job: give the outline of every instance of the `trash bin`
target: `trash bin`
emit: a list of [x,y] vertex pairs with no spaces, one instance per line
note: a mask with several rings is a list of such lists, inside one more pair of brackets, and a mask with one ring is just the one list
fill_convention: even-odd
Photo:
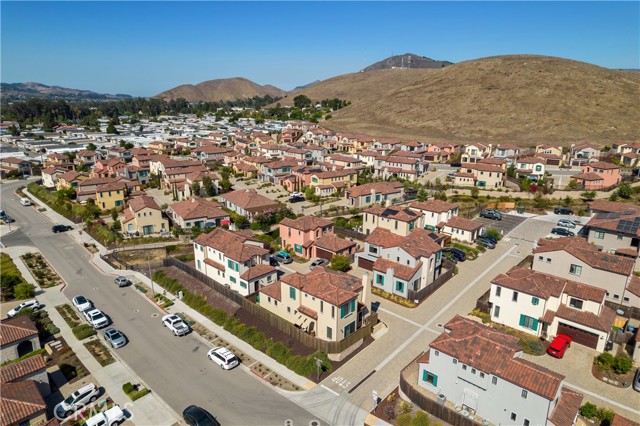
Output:
[[524,206],[518,206],[517,209],[517,213],[519,214],[523,214],[525,210]]

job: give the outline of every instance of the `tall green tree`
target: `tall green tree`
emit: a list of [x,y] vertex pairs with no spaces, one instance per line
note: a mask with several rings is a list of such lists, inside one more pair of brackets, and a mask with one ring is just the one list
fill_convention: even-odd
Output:
[[299,96],[294,97],[294,104],[295,108],[302,109],[306,107],[308,107],[312,105],[312,103],[311,99],[304,95],[297,95]]

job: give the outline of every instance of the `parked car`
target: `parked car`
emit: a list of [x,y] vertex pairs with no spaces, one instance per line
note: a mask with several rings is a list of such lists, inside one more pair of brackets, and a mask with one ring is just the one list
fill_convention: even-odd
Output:
[[448,247],[443,249],[443,253],[448,254],[446,253],[450,253],[456,261],[463,262],[466,260],[466,253],[463,251],[456,248],[455,248]]
[[123,287],[127,286],[132,283],[131,282],[127,277],[122,276],[118,276],[114,281],[118,286],[119,287]]
[[0,219],[3,219],[5,217],[6,213],[4,210],[0,209]]
[[330,262],[326,259],[323,259],[319,258],[314,261],[309,265],[309,269],[313,269],[319,266],[323,266],[328,264]]
[[498,241],[498,240],[496,237],[488,235],[482,235],[480,238],[487,240],[492,242],[492,243],[497,245]]
[[279,264],[277,260],[272,256],[269,257],[269,262],[270,266],[272,266],[277,267]]
[[10,216],[5,214],[1,219],[6,223],[13,223],[16,221]]
[[305,197],[305,194],[303,192],[295,191],[290,194],[291,197]]
[[476,238],[475,243],[479,245],[483,246],[490,249],[495,249],[496,245],[491,241],[480,237],[478,238]]
[[166,315],[162,317],[162,321],[163,325],[171,330],[175,336],[181,336],[187,334],[190,330],[189,326],[185,323],[182,318],[175,314],[169,314],[171,315]]
[[564,207],[558,207],[554,209],[554,213],[556,214],[563,215],[573,215],[573,211],[571,209]]
[[122,332],[112,327],[105,330],[104,333],[105,340],[115,349],[119,348],[123,346],[127,343],[127,339]]
[[293,260],[291,256],[288,252],[281,250],[280,250],[273,256],[277,261],[285,264],[289,264],[293,262]]
[[40,303],[35,299],[23,302],[18,305],[12,309],[8,311],[7,316],[8,318],[12,318],[20,312],[27,309],[32,309],[30,310],[37,311],[40,307]]
[[301,196],[292,196],[289,198],[289,202],[293,203],[305,201],[305,197]]
[[217,364],[222,368],[226,370],[231,369],[235,367],[239,364],[239,360],[229,349],[222,347],[215,347],[209,351],[207,355],[209,359],[213,361]]
[[569,228],[571,229],[576,228],[576,224],[572,221],[564,219],[562,219],[557,222],[557,226],[560,227]]
[[639,392],[640,392],[640,368],[637,368],[635,374],[633,382],[633,389]]
[[191,405],[183,410],[182,414],[185,421],[189,426],[220,426],[219,422],[216,420],[214,416],[202,408],[194,405]]
[[571,231],[566,228],[560,227],[556,227],[551,230],[551,232],[552,234],[564,236],[575,236],[575,233]]
[[567,348],[569,348],[572,340],[569,336],[562,334],[558,334],[551,343],[548,348],[547,351],[548,354],[557,358],[562,358],[565,353]]
[[502,215],[499,211],[492,209],[483,209],[480,214],[480,217],[482,217],[494,220],[502,220]]
[[74,229],[70,226],[58,224],[52,227],[52,232],[55,233],[64,232]]
[[79,296],[75,296],[72,300],[73,305],[75,306],[78,311],[83,312],[93,307],[92,303],[82,295],[77,295]]
[[32,204],[30,200],[31,199],[26,198],[22,198],[21,197],[20,202],[23,206],[31,206]]
[[84,424],[86,426],[115,426],[119,425],[127,420],[127,419],[122,409],[117,405],[103,412],[97,414],[86,420]]
[[108,325],[109,321],[103,312],[98,309],[90,309],[83,312],[85,317],[94,329],[99,329]]
[[95,384],[91,383],[80,388],[62,401],[61,403],[57,404],[54,411],[57,418],[65,418],[73,415],[76,411],[84,409],[87,404],[95,401],[98,397],[100,392],[98,387]]

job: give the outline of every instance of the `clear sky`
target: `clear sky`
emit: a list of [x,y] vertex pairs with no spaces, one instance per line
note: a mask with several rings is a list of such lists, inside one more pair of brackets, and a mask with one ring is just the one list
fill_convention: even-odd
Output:
[[632,2],[219,2],[13,2],[1,1],[1,82],[12,83],[30,81],[104,93],[122,93],[138,96],[151,96],[180,84],[195,83],[218,78],[245,77],[260,84],[272,84],[285,90],[317,80],[357,71],[392,54],[410,53],[455,62],[502,54],[541,54],[578,60],[610,68],[640,68],[640,2]]

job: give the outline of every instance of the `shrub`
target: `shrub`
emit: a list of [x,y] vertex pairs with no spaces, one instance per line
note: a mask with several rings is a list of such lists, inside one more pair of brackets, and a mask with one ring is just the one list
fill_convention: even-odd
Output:
[[398,415],[396,419],[396,425],[399,426],[411,426],[412,424],[412,420],[413,420],[411,415],[407,413],[403,413],[399,415]]
[[579,411],[580,415],[589,419],[591,419],[596,416],[597,412],[597,406],[591,403],[588,402],[581,406]]
[[122,385],[122,389],[125,394],[129,394],[135,391],[135,388],[132,383],[128,382]]
[[596,417],[601,421],[601,426],[609,426],[611,423],[615,414],[612,410],[604,408],[605,407],[600,407],[597,411]]
[[595,358],[595,362],[597,366],[601,369],[606,370],[608,370],[612,368],[614,362],[614,358],[612,354],[607,352],[606,352],[599,355]]
[[428,415],[423,411],[418,411],[415,415],[414,420],[413,418],[412,426],[429,426],[430,424],[430,419]]
[[286,361],[290,356],[290,349],[281,342],[277,341],[277,342],[270,340],[267,346],[266,354],[273,358],[280,363],[285,365]]
[[144,388],[137,391],[134,391],[128,394],[129,398],[133,401],[137,401],[136,400],[141,398],[151,392],[148,389]]
[[72,331],[74,335],[78,340],[82,340],[96,334],[96,332],[92,327],[87,324],[81,324],[72,328]]
[[412,412],[411,411],[413,410],[413,404],[409,402],[403,401],[401,401],[400,406],[400,410],[403,414],[407,414]]
[[490,228],[486,230],[485,235],[496,238],[498,241],[502,239],[502,235],[500,231],[498,229],[494,228]]
[[34,285],[25,282],[21,282],[15,286],[14,291],[14,295],[16,299],[26,299],[31,298],[35,296],[35,289]]
[[614,359],[612,367],[616,374],[624,374],[630,371],[633,367],[633,361],[628,355],[624,354],[618,354]]

